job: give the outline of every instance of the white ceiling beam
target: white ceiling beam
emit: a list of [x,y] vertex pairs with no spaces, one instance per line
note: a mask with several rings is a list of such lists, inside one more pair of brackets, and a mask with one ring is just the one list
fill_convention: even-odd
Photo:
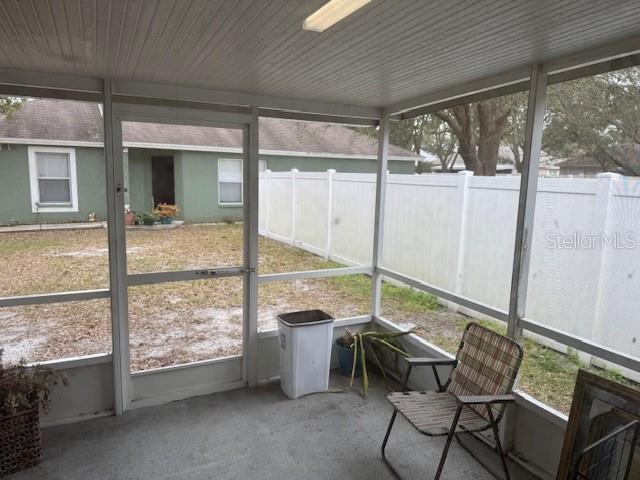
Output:
[[120,96],[128,96],[142,98],[156,98],[223,105],[255,106],[262,108],[300,113],[308,113],[353,118],[376,119],[380,118],[382,108],[315,101],[297,98],[280,97],[215,90],[203,88],[185,87],[133,81],[114,81],[114,93]]
[[362,118],[319,114],[311,113],[304,113],[270,109],[260,108],[259,113],[260,117],[280,118],[284,119],[293,120],[315,122],[319,122],[327,124],[333,124],[353,126],[376,126],[380,123],[378,119],[368,118]]
[[[494,91],[498,94],[529,80],[529,65],[506,72],[431,92],[381,108],[311,100],[189,87],[185,87],[124,80],[114,80],[114,94],[137,98],[149,98],[234,106],[255,106],[270,110],[269,116],[287,118],[287,113],[324,115],[349,119],[377,120],[384,114],[394,116],[405,113],[409,116],[417,109],[428,110],[431,105],[452,103],[467,97],[489,94]],[[27,95],[32,88],[34,94],[72,98],[76,93],[78,99],[88,99],[87,94],[102,95],[101,79],[63,74],[5,69],[0,69],[0,90],[8,94]],[[542,67],[549,77],[549,84],[578,76],[583,68],[586,76],[597,64],[613,60],[612,66],[620,68],[614,60],[640,53],[640,35],[629,38],[545,62]]]
[[529,86],[529,80],[513,83],[506,85],[476,92],[440,102],[432,103],[428,105],[410,110],[393,118],[400,120],[433,113],[448,108],[455,106],[467,104],[511,94],[528,90]]
[[102,95],[103,87],[103,81],[100,79],[63,74],[5,69],[0,69],[0,85],[14,86],[19,87],[27,87],[51,90],[60,90],[72,92],[93,93]]
[[[302,99],[242,93],[209,89],[122,80],[113,80],[114,95],[135,98],[148,98],[209,104],[236,106],[254,106],[281,112],[282,119],[286,117],[286,111],[301,114],[311,114],[324,115],[354,119],[353,123],[358,123],[356,119],[379,120],[381,113],[381,108]],[[102,79],[44,72],[0,69],[0,92],[6,94],[76,98],[80,100],[88,100],[102,97]]]
[[459,98],[477,94],[528,81],[530,68],[526,66],[515,70],[498,75],[485,78],[472,82],[467,82],[426,94],[407,100],[396,103],[384,108],[384,113],[388,115],[396,115],[405,113],[415,109],[427,107],[433,104],[449,102]]
[[610,43],[556,59],[544,62],[543,66],[543,70],[550,78],[559,72],[583,67],[640,53],[640,34],[626,39]]
[[[395,116],[400,115],[406,117],[426,113],[437,104],[439,109],[446,108],[446,104],[454,104],[456,100],[460,100],[467,97],[479,96],[484,93],[496,92],[496,97],[511,86],[517,88],[518,84],[529,81],[529,65],[503,73],[471,82],[467,82],[392,104],[384,108],[384,114]],[[640,53],[640,36],[634,36],[626,39],[606,44],[602,46],[586,50],[548,61],[542,64],[542,68],[549,78],[549,83],[555,83],[577,77],[602,72],[594,70],[596,64],[612,61],[610,70],[632,65],[638,63],[631,60],[627,66],[622,59]],[[567,72],[575,70],[573,75]]]

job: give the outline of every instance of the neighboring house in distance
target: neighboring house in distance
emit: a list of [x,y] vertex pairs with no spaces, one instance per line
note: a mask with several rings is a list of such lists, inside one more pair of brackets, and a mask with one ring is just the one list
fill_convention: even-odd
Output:
[[[432,172],[437,173],[455,173],[467,170],[463,159],[457,152],[453,164],[448,172],[443,172],[441,164],[437,156],[428,152],[424,151],[422,153],[425,161],[429,166]],[[499,175],[507,175],[516,172],[513,162],[513,156],[511,152],[507,147],[501,146],[499,152],[499,161],[496,167],[496,173]],[[509,157],[512,161],[508,161]]]
[[[610,172],[619,173],[623,175],[634,175],[611,160],[607,159],[603,163],[592,155],[588,154],[576,153],[558,164],[561,171],[561,175],[584,176],[591,177],[604,172]],[[627,164],[632,167],[640,165],[640,144],[624,143],[614,148],[613,154],[620,160],[625,160]]]
[[[503,145],[499,147],[499,161],[496,168],[496,175],[520,175],[515,166],[515,160],[513,152],[509,147]],[[558,165],[559,159],[555,159],[542,150],[539,162],[539,176],[559,176],[559,169]],[[441,165],[437,157],[429,152],[423,152],[424,161],[428,164],[432,172],[437,173],[443,173]],[[456,157],[449,173],[457,173],[466,169],[464,161],[460,155],[456,153]],[[523,159],[523,152],[520,148],[520,158]]]
[[563,160],[557,164],[560,169],[560,176],[595,176],[605,170],[600,162],[590,155],[573,155],[568,158]]
[[[106,219],[106,183],[101,106],[95,103],[61,100],[29,99],[10,117],[0,115],[0,225],[86,221],[92,212],[99,219]],[[181,210],[180,219],[191,222],[210,222],[242,218],[242,139],[240,130],[177,125],[123,122],[125,201],[135,211],[149,211],[160,202],[177,203]],[[375,139],[341,126],[265,118],[260,118],[259,154],[260,170],[287,171],[296,168],[301,171],[326,171],[375,173],[377,161],[377,143]],[[389,146],[389,172],[412,174],[419,156],[395,146]]]

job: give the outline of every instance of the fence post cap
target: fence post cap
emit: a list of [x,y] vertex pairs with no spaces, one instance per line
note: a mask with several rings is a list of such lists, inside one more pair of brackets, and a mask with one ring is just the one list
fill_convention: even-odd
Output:
[[458,172],[457,171],[458,175],[469,176],[473,176],[474,174],[474,172],[469,170],[463,170]]
[[336,169],[327,169],[327,173],[336,173]]
[[619,174],[614,172],[604,172],[596,174],[596,177],[599,178],[618,179],[623,177]]

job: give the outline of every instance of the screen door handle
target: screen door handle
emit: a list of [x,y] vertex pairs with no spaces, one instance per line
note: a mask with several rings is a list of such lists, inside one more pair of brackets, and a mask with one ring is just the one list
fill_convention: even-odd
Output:
[[238,276],[245,273],[250,273],[255,272],[255,268],[228,267],[230,268],[221,268],[209,269],[197,270],[196,273],[197,275],[217,277],[232,276]]

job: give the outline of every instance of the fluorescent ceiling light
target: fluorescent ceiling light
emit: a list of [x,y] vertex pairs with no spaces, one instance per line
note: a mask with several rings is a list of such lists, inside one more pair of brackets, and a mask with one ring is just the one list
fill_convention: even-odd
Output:
[[306,18],[303,24],[303,29],[318,32],[322,32],[337,23],[357,10],[368,4],[372,0],[330,0],[330,1]]

